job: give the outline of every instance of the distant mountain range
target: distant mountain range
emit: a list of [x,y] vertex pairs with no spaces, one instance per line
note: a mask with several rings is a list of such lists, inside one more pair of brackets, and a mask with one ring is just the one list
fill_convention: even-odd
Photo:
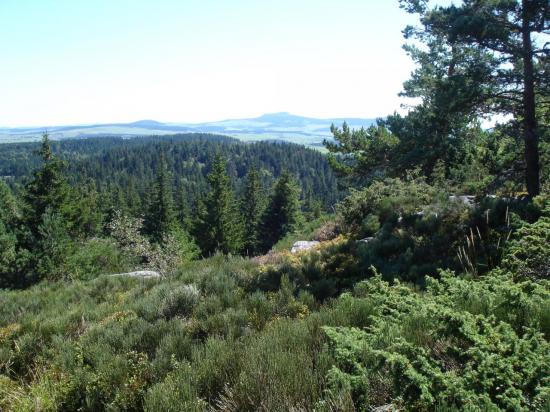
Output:
[[375,119],[346,118],[318,119],[294,115],[284,112],[263,115],[257,118],[239,119],[200,123],[163,123],[152,120],[142,120],[130,123],[121,123],[21,128],[0,128],[0,142],[18,142],[38,140],[46,130],[52,139],[82,138],[104,136],[116,136],[135,137],[147,135],[162,135],[180,133],[191,133],[196,132],[221,134],[235,137],[245,141],[268,140],[281,140],[313,146],[319,146],[324,139],[331,137],[330,124],[340,125],[345,121],[353,128],[368,127],[374,123]]

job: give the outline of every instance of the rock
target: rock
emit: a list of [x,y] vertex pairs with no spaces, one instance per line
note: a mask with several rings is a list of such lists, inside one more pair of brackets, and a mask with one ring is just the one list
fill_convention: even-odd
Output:
[[309,250],[315,247],[321,243],[318,241],[298,241],[293,244],[293,245],[291,249],[291,253],[296,253],[296,252]]
[[124,273],[116,274],[111,275],[114,276],[126,276],[130,277],[146,279],[153,278],[159,278],[161,277],[160,273],[159,273],[155,271],[149,271],[146,270],[142,271],[136,271]]
[[361,239],[356,242],[364,243],[368,243],[374,239],[374,237],[368,237]]
[[383,405],[376,407],[371,408],[372,411],[375,412],[388,412],[397,411],[397,409],[391,404],[385,404],[387,405]]
[[474,196],[466,195],[462,195],[454,196],[456,195],[451,195],[450,197],[449,195],[449,200],[453,201],[457,201],[469,206],[473,206],[475,201],[475,197]]

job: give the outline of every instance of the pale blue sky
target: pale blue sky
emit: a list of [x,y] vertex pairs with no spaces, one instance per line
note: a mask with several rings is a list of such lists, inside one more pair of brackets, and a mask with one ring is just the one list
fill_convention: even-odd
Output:
[[315,117],[382,117],[398,108],[401,100],[396,96],[414,66],[401,48],[403,41],[401,30],[414,19],[399,8],[397,0],[222,0],[0,0],[0,126],[48,125],[105,122],[127,122],[145,118],[173,122],[194,122],[256,116],[268,112],[284,111]]

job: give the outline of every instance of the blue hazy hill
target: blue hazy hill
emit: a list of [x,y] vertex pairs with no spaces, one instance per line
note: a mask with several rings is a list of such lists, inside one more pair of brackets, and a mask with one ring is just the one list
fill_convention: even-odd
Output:
[[0,127],[0,142],[18,142],[38,140],[46,130],[52,139],[81,138],[103,136],[118,136],[137,137],[147,135],[160,135],[195,132],[224,134],[248,141],[263,140],[281,140],[315,146],[320,146],[323,140],[331,137],[330,130],[331,124],[340,125],[345,121],[353,128],[368,127],[374,123],[375,119],[343,118],[320,119],[295,115],[285,112],[267,114],[254,118],[236,119],[199,123],[164,123],[153,120],[141,120],[129,123],[116,123],[81,125],[74,125],[15,128]]

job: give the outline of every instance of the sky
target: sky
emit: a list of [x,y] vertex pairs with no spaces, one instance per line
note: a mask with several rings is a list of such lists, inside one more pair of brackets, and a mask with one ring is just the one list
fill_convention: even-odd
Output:
[[318,118],[345,117],[373,118],[387,115],[398,109],[404,101],[398,94],[414,65],[401,47],[404,41],[400,30],[415,20],[398,6],[398,0],[51,0],[0,0],[0,126],[8,127],[123,122],[150,119],[166,122],[198,122],[250,117],[281,111]]

